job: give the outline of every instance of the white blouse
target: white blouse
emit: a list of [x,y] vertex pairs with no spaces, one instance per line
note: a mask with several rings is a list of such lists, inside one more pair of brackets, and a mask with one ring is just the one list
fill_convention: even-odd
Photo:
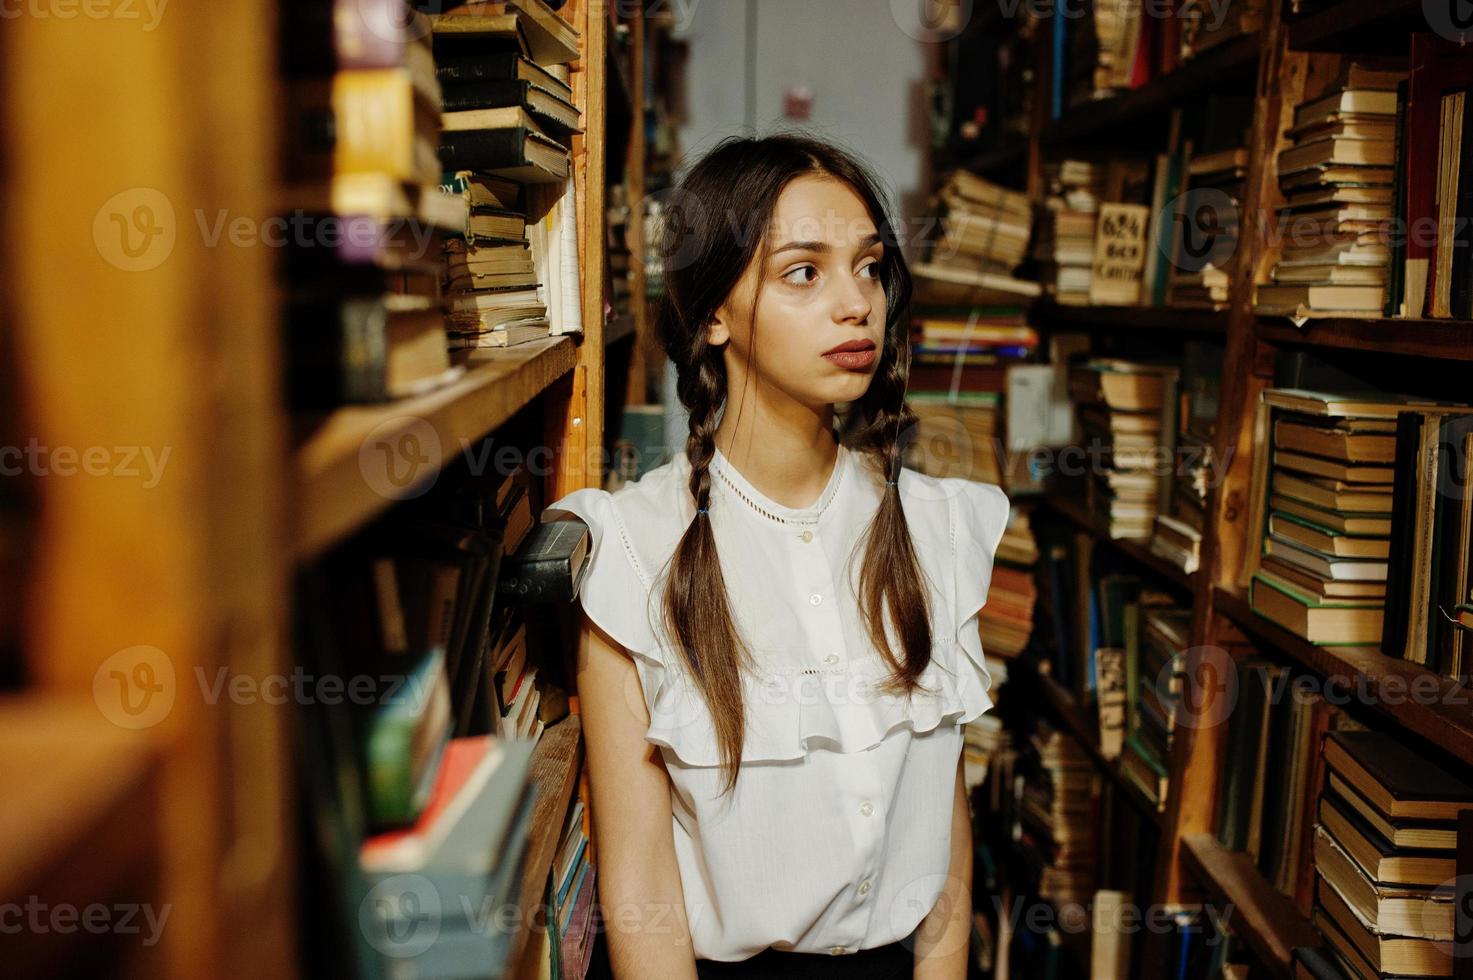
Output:
[[548,507],[544,520],[576,515],[590,526],[594,543],[579,597],[589,617],[633,656],[651,720],[645,738],[661,748],[672,785],[674,843],[697,958],[740,961],[772,946],[782,950],[844,954],[905,939],[936,904],[949,870],[952,809],[964,725],[992,707],[976,616],[987,594],[995,551],[1007,521],[1008,501],[996,486],[902,470],[899,487],[912,539],[929,588],[934,648],[921,683],[933,693],[901,698],[870,689],[888,673],[863,628],[857,597],[862,552],[856,548],[882,500],[883,481],[860,454],[841,446],[829,483],[813,505],[799,509],[779,505],[749,484],[718,449],[713,460],[710,514],[734,619],[761,672],[745,685],[746,737],[735,790],[725,798],[714,726],[703,700],[663,628],[659,601],[663,572],[696,508],[689,492],[690,465],[683,453],[618,491],[579,489]]

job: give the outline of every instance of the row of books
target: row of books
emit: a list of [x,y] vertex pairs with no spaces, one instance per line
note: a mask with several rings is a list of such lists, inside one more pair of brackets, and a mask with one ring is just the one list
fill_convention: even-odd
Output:
[[570,139],[582,130],[566,63],[578,56],[577,32],[539,4],[522,7],[475,4],[432,17],[437,71],[443,86],[439,159],[446,173],[444,188],[466,200],[470,215],[462,234],[446,245],[445,286],[451,347],[458,349],[505,347],[537,339],[578,327],[579,302],[565,302],[567,282],[576,283],[576,223],[571,185]]
[[912,319],[912,361],[906,399],[919,421],[916,437],[909,446],[909,462],[914,468],[939,476],[957,476],[1000,485],[1008,485],[1001,445],[1005,415],[1003,408],[1009,373],[1016,365],[1033,362],[1039,343],[1037,331],[1026,323],[1022,307],[929,307],[917,308]]
[[1164,16],[1142,5],[1121,0],[1096,0],[1086,5],[1087,16],[1054,17],[1046,19],[1052,49],[1051,118],[1060,118],[1067,109],[1080,107],[1144,85],[1219,44],[1261,29],[1265,4],[1258,0],[1234,3],[1211,13],[1192,4],[1183,4]]
[[[288,5],[282,52],[286,77],[283,210],[298,227],[286,258],[288,393],[293,407],[313,409],[407,397],[446,384],[465,371],[450,349],[505,345],[548,335],[550,308],[562,330],[581,330],[578,301],[562,299],[577,284],[576,229],[569,183],[568,137],[580,129],[565,64],[578,56],[577,33],[540,0],[462,4],[446,14],[424,15],[399,0],[366,0],[349,4],[318,1]],[[521,194],[521,184],[552,185],[552,189]]]
[[[519,901],[520,860],[530,829],[532,795],[527,786],[531,755],[546,726],[560,722],[570,711],[558,636],[546,617],[528,614],[528,603],[568,600],[577,593],[589,544],[587,530],[576,523],[538,524],[534,484],[524,467],[486,477],[452,466],[429,493],[401,505],[322,560],[318,593],[300,604],[314,630],[302,642],[303,659],[317,673],[349,676],[402,680],[386,696],[308,708],[316,727],[343,734],[313,739],[336,747],[337,757],[314,769],[323,797],[319,818],[339,825],[338,888],[348,900],[351,931],[358,930],[355,896],[406,874],[421,875],[427,895],[392,887],[362,925],[356,953],[374,964],[364,975],[480,976],[507,955],[512,932],[493,919],[507,903]],[[426,946],[409,943],[414,918],[425,910],[405,903],[437,902],[442,915],[438,940]]]
[[1090,511],[1113,538],[1151,538],[1158,514],[1168,505],[1173,484],[1173,466],[1177,427],[1179,368],[1113,359],[1090,359],[1069,368],[1069,395],[1077,410],[1088,453],[1086,497]]
[[1384,307],[1389,257],[1388,238],[1394,190],[1393,169],[1397,148],[1398,85],[1405,85],[1405,72],[1351,64],[1330,90],[1295,107],[1293,125],[1285,134],[1292,143],[1277,158],[1279,186],[1287,202],[1278,214],[1283,234],[1279,258],[1271,272],[1272,283],[1259,285],[1256,300],[1260,313],[1302,316],[1315,312],[1376,314]]
[[1249,551],[1250,599],[1258,612],[1313,643],[1380,645],[1386,655],[1410,660],[1453,677],[1463,672],[1468,620],[1470,535],[1469,450],[1473,448],[1473,414],[1466,407],[1414,401],[1383,394],[1348,395],[1292,389],[1270,389],[1263,394],[1256,423],[1264,451],[1255,459],[1252,525],[1263,547]]
[[1032,226],[1032,210],[1027,195],[982,178],[961,168],[948,174],[932,198],[939,217],[940,234],[929,244],[924,261],[912,268],[916,281],[915,303],[922,308],[956,308],[1021,305],[1041,293],[1037,283],[1012,274],[1027,255]]

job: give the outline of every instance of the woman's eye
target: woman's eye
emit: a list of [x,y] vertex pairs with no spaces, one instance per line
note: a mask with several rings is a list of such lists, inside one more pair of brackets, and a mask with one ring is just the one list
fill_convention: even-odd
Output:
[[792,284],[802,286],[810,285],[816,281],[818,275],[816,267],[808,264],[791,269],[783,275],[783,279]]
[[864,278],[873,279],[878,279],[880,275],[879,262],[875,261],[864,266],[858,271],[858,275]]

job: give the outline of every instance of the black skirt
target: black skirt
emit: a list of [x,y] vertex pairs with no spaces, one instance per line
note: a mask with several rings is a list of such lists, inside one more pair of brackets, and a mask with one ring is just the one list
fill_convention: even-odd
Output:
[[824,954],[782,951],[771,948],[745,960],[737,961],[696,960],[698,980],[840,980],[910,980],[914,971],[914,933],[904,939],[882,946],[866,949],[850,954]]

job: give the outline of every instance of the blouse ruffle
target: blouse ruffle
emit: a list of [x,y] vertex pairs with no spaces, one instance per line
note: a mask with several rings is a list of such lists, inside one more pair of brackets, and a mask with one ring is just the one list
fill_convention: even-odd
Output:
[[[895,731],[907,728],[916,735],[974,720],[994,706],[976,618],[986,601],[994,555],[1007,521],[1008,503],[1000,488],[957,478],[916,477],[930,482],[929,495],[944,498],[950,547],[948,567],[939,571],[943,595],[933,622],[933,657],[920,679],[922,689],[908,696],[880,694],[881,665],[856,664],[848,668],[771,671],[747,680],[743,698],[747,708],[742,764],[795,762],[817,748],[851,754],[873,748]],[[644,739],[667,750],[667,762],[689,767],[713,767],[722,764],[713,723],[700,692],[674,647],[667,643],[649,569],[657,563],[638,549],[620,509],[659,506],[657,501],[639,500],[628,489],[616,495],[600,489],[580,489],[549,506],[543,519],[557,519],[564,511],[584,521],[591,530],[592,546],[578,596],[588,617],[633,656],[651,720]],[[663,542],[662,565],[680,535]]]

